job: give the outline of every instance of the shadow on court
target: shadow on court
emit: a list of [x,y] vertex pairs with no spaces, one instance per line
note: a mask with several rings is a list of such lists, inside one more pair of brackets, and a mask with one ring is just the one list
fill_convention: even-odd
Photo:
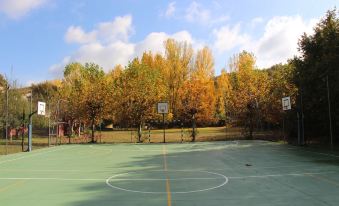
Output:
[[[108,185],[104,182],[84,186],[80,189],[87,192],[96,191],[94,195],[85,200],[70,204],[75,206],[104,205],[191,205],[337,205],[339,188],[339,176],[338,157],[326,155],[317,151],[311,151],[279,144],[259,141],[255,142],[242,141],[234,143],[205,143],[178,145],[174,144],[162,145],[139,145],[139,154],[134,154],[131,161],[112,165],[105,168],[113,171],[117,168],[124,168],[127,172],[119,174],[108,180]],[[170,181],[170,190],[166,189],[166,180]],[[164,169],[164,161],[167,161],[167,170]],[[226,184],[223,176],[227,177]]]
[[1,204],[8,206],[33,205],[99,206],[114,205],[122,206],[143,205],[151,206],[172,205],[198,206],[243,205],[336,205],[339,201],[339,156],[318,151],[265,141],[229,141],[227,142],[215,142],[172,144],[128,144],[106,145],[79,145],[58,147],[30,154],[8,156],[0,161],[0,194]]

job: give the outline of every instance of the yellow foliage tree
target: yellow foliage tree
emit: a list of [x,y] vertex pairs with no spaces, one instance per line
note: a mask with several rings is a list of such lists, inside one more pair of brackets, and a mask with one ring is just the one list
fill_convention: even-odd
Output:
[[229,78],[229,74],[227,74],[225,70],[222,70],[220,75],[216,79],[216,86],[215,84],[216,90],[216,115],[219,120],[223,120],[226,124],[227,121],[225,121],[231,117],[228,117],[232,111],[232,86]]
[[181,96],[179,96],[179,90],[181,90],[185,82],[188,78],[189,74],[189,66],[192,61],[193,51],[192,46],[186,42],[178,42],[172,39],[169,39],[164,43],[165,47],[165,56],[166,62],[163,68],[164,79],[167,85],[167,89],[166,90],[170,108],[170,111],[176,119],[179,115],[178,113],[178,109],[180,102]]
[[186,80],[183,87],[180,88],[180,95],[181,99],[180,104],[181,118],[189,122],[193,116],[199,125],[206,125],[214,121],[215,103],[215,99],[214,74],[214,62],[212,54],[210,50],[206,47],[199,51],[198,51],[195,62],[194,67],[192,71],[190,79]]
[[232,58],[231,68],[235,73],[234,85],[233,87],[234,95],[232,99],[234,108],[238,114],[242,124],[248,129],[248,137],[253,139],[253,134],[254,126],[260,119],[260,107],[269,91],[269,83],[267,74],[257,70],[255,64],[255,58],[253,54],[244,51]]
[[131,126],[136,125],[138,126],[138,141],[141,141],[141,134],[142,126],[146,120],[151,119],[155,114],[155,107],[156,103],[162,100],[164,96],[164,89],[165,87],[160,75],[159,71],[157,72],[152,68],[140,62],[139,59],[134,59],[127,67],[119,78],[117,79],[115,87],[116,93],[115,97],[118,101],[117,102],[117,116],[120,122]]

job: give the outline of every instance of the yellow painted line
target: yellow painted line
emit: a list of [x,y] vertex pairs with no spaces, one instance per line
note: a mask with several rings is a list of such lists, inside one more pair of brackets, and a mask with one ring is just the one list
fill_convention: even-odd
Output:
[[168,179],[166,179],[166,184],[167,198],[167,205],[170,206],[171,206],[171,196],[170,187],[170,183]]
[[[171,197],[170,186],[170,182],[167,176],[167,174],[166,175],[166,184],[167,200],[167,206],[171,206],[172,205],[171,202]],[[167,164],[166,152],[166,148],[164,144],[163,146],[162,150],[163,149],[164,169],[165,173],[167,173],[167,169],[168,169]]]
[[26,180],[20,180],[16,181],[13,183],[6,186],[2,188],[0,188],[0,192],[3,192],[8,190],[12,188],[13,187],[17,187],[23,184]]
[[333,185],[337,187],[339,187],[339,183],[333,180],[326,178],[322,176],[318,176],[310,174],[307,174],[310,176],[314,178],[322,181]]
[[163,157],[164,161],[163,159],[164,165],[164,171],[168,172],[167,171],[167,165],[166,150],[165,146],[164,144],[162,149],[163,153]]

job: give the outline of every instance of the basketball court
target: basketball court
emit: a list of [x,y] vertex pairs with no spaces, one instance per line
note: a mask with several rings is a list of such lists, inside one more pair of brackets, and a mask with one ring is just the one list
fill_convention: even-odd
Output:
[[307,206],[338,205],[339,199],[339,154],[329,153],[277,143],[262,141],[229,141],[225,142],[214,142],[171,144],[144,144],[68,145],[36,150],[30,153],[23,153],[4,156],[0,156],[0,195],[1,205],[11,206],[28,205],[102,206],[109,205],[129,206],[136,205],[158,206],[181,205],[189,206],[198,205],[204,206],[237,205],[303,205]]

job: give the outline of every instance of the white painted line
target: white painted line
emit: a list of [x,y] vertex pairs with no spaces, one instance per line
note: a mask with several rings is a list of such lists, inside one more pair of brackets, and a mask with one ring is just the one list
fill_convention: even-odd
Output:
[[[0,180],[49,180],[68,181],[106,181],[106,178],[102,179],[94,178],[63,178],[49,177],[43,178],[45,177],[0,177]],[[134,178],[136,179],[120,178],[122,179],[112,179],[109,181],[164,181],[168,180],[172,181],[191,180],[222,180],[225,178],[182,178],[164,179],[166,178],[160,179],[159,179],[139,178],[141,179]]]
[[208,178],[201,178],[197,177],[199,178],[171,178],[173,179],[167,178],[169,179],[163,178],[158,178],[160,179],[154,178],[116,178],[109,180],[112,181],[168,181],[166,180],[173,181],[190,180],[221,180],[225,179],[220,177],[218,178],[212,178],[214,177]]
[[339,158],[339,156],[337,155],[330,154],[326,153],[316,152],[304,150],[307,152],[314,153],[314,154],[318,154],[331,157]]
[[303,152],[307,152],[311,153],[318,154],[331,157],[339,158],[339,155],[332,154],[320,152],[312,151],[306,149],[300,148],[302,149],[295,147],[291,147],[291,146],[286,149],[299,151]]
[[144,151],[146,150],[141,147],[135,144],[132,145],[134,146],[140,150],[143,151]]
[[10,162],[26,158],[31,157],[38,156],[38,155],[50,153],[63,150],[73,148],[78,146],[73,146],[71,147],[65,147],[60,149],[48,150],[45,152],[40,152],[32,154],[27,153],[23,154],[23,156],[17,158],[6,160],[0,162],[0,165],[4,163]]
[[[114,189],[120,190],[122,191],[135,193],[148,194],[167,194],[167,191],[162,191],[164,192],[158,191],[142,191],[130,189],[126,189],[121,187],[115,186],[111,184],[112,180],[115,180],[115,177],[123,176],[131,173],[123,173],[121,174],[114,175],[106,179],[106,184],[110,187]],[[203,189],[194,190],[186,191],[171,191],[172,194],[181,194],[194,193],[207,191],[216,189],[221,187],[227,184],[228,182],[228,178],[225,176],[221,174],[207,171],[199,171],[202,172],[215,175],[220,177],[222,177],[217,179],[225,180],[224,181],[216,186],[211,187]],[[167,179],[163,179],[164,181]]]
[[[56,170],[52,169],[41,170],[37,170],[31,169],[33,170],[27,169],[0,169],[0,173],[1,171],[10,172],[78,172],[76,173],[81,172],[85,172],[82,170],[62,170],[54,169]],[[86,170],[86,172],[103,172],[101,171],[92,171],[94,170],[90,171]],[[110,169],[109,171],[111,171]]]
[[282,174],[278,174],[262,175],[245,176],[241,176],[227,177],[230,179],[238,179],[255,178],[260,178],[275,177],[292,176],[300,176],[315,175],[335,173],[336,172],[321,172],[317,173],[294,173]]
[[0,180],[50,180],[67,181],[104,181],[107,179],[84,179],[78,178],[80,179],[64,178],[54,178],[52,177],[48,178],[50,177],[45,178],[35,177],[12,177],[4,178],[0,177]]

